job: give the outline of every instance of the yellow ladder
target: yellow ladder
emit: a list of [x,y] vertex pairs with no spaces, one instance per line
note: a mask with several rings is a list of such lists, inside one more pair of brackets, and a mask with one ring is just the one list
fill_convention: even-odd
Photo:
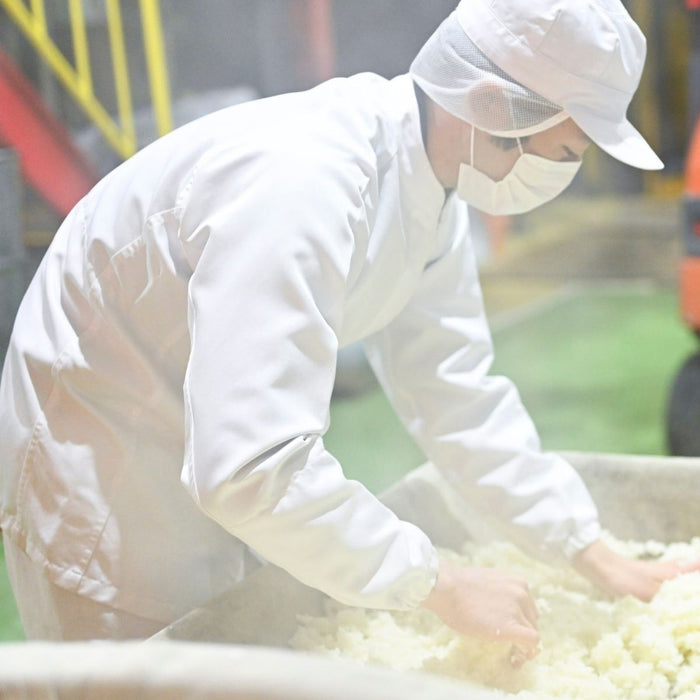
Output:
[[[44,0],[0,0],[0,5],[32,45],[60,82],[101,132],[112,148],[125,160],[139,148],[134,123],[134,113],[120,0],[104,0],[118,118],[112,117],[96,95],[93,84],[85,16],[81,0],[66,0],[69,15],[73,49],[72,59],[67,58],[50,35]],[[150,92],[158,136],[172,130],[171,102],[160,12],[159,0],[139,0],[146,64],[149,80]]]

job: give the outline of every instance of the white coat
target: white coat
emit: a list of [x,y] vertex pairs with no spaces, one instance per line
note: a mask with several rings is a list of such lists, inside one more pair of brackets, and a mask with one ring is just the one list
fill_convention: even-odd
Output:
[[410,609],[427,596],[435,580],[437,560],[433,545],[418,528],[400,520],[361,485],[348,479],[324,445],[337,349],[361,338],[384,388],[415,439],[456,489],[488,520],[500,519],[510,536],[544,554],[569,557],[599,536],[596,511],[579,477],[561,458],[541,452],[536,432],[511,382],[488,375],[492,351],[463,204],[445,194],[431,169],[422,141],[416,98],[408,75],[387,81],[373,74],[328,82],[308,92],[277,97],[227,109],[187,125],[146,148],[101,181],[73,210],[58,232],[20,307],[5,364],[0,392],[0,463],[2,467],[2,529],[60,586],[130,612],[168,622],[233,585],[254,561],[248,547],[307,583],[348,604]]

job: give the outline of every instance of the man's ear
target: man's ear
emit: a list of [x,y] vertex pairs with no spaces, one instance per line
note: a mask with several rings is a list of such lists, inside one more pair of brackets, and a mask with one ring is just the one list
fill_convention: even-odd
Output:
[[466,120],[479,128],[489,131],[509,131],[513,129],[510,97],[504,88],[503,84],[487,77],[473,84],[465,95],[465,113],[472,117]]

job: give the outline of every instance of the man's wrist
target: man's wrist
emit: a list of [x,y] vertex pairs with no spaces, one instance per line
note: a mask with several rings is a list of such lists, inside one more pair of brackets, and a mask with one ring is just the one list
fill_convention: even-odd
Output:
[[573,561],[574,569],[591,581],[591,582],[600,587],[605,588],[611,574],[615,569],[616,564],[619,560],[620,556],[614,552],[600,540],[598,540],[585,548],[577,554]]
[[435,584],[430,593],[421,604],[421,606],[435,613],[440,617],[440,612],[445,606],[446,597],[450,594],[448,592],[453,585],[453,578],[451,572],[451,564],[444,559],[440,559]]

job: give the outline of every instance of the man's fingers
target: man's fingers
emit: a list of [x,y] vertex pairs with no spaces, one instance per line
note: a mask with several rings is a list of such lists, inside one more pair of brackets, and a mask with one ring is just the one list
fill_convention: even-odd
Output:
[[515,668],[520,668],[526,661],[534,658],[539,652],[539,644],[540,640],[539,633],[534,629],[528,626],[518,625],[514,625],[509,631],[507,635],[507,640],[512,642],[509,659],[510,664]]
[[679,575],[684,573],[699,572],[700,570],[700,560],[689,560],[681,559],[673,562],[676,570]]
[[539,652],[539,646],[529,650],[524,650],[516,645],[513,645],[510,651],[509,662],[514,669],[519,669],[529,660],[531,660],[536,657]]
[[533,658],[537,652],[540,640],[539,633],[536,628],[525,622],[522,623],[514,621],[510,625],[498,630],[496,638],[501,641],[509,642],[520,649],[526,656],[526,658]]
[[535,601],[528,588],[526,587],[524,595],[520,603],[521,609],[525,618],[532,626],[536,628],[539,617],[539,612]]
[[513,649],[513,664],[520,665],[537,654],[540,638],[537,629],[538,609],[525,579],[489,568],[471,567],[462,567],[441,559],[436,586],[422,605],[434,613],[459,633],[505,644],[507,649]]

